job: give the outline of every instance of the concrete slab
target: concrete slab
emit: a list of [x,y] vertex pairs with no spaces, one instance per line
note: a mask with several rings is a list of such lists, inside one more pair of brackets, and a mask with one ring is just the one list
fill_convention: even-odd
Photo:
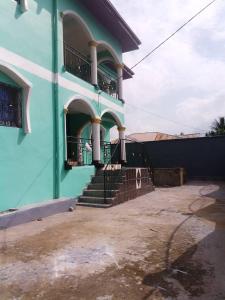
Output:
[[77,202],[77,198],[61,198],[63,199],[52,200],[39,204],[26,206],[19,209],[13,212],[7,212],[0,214],[0,230],[2,230],[11,227],[23,224],[36,220],[48,217],[49,216],[69,211],[69,207],[75,208]]
[[180,187],[166,188],[158,188],[153,192],[109,209],[95,209],[87,207],[78,207],[74,213],[63,213],[49,217],[40,222],[33,222],[0,231],[0,299],[6,300],[17,299],[30,300],[34,299],[47,300],[57,299],[86,300],[100,299],[163,300],[220,300],[225,299],[225,262],[224,258],[225,248],[225,182],[198,182],[194,181]]

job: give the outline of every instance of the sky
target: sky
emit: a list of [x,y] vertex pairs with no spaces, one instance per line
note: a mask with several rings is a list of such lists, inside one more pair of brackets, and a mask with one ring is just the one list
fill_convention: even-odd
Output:
[[[134,70],[135,74],[134,78],[124,82],[124,90],[126,105],[126,121],[127,133],[137,132],[156,131],[175,134],[184,133],[203,133],[209,130],[214,119],[225,115],[225,0],[218,0],[157,51]],[[121,0],[110,0],[142,42],[140,49],[136,51],[124,54],[124,63],[131,67],[138,61],[203,7],[211,1],[209,0]]]

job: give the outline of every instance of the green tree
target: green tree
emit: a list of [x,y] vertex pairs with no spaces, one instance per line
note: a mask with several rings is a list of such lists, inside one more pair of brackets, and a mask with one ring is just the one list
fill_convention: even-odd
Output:
[[206,136],[210,136],[225,135],[225,117],[219,117],[218,121],[216,118],[212,124],[211,129],[212,130],[207,133],[206,132]]

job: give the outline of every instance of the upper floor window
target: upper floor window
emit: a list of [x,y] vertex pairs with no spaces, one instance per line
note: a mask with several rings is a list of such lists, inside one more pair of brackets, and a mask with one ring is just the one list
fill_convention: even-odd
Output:
[[0,126],[17,127],[21,128],[22,126],[22,115],[21,98],[20,89],[13,87],[10,86],[3,83],[0,83]]

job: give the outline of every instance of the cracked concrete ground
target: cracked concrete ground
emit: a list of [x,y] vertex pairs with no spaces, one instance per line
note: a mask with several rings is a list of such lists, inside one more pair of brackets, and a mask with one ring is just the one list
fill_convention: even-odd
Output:
[[217,182],[192,182],[184,186],[173,188],[159,188],[154,192],[123,204],[106,210],[80,207],[73,212],[54,216],[0,232],[0,300],[15,299],[55,299],[95,299],[99,300],[132,299],[173,299],[184,300],[188,299],[213,300],[221,300],[225,298],[225,184]]

